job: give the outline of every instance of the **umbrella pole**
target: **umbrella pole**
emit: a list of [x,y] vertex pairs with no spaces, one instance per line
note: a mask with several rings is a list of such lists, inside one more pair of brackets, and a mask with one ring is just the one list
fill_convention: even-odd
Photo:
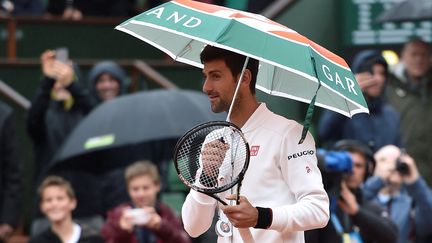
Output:
[[229,120],[233,107],[240,85],[242,79],[249,60],[249,58],[250,57],[246,56],[245,62],[242,69],[240,77],[238,81],[234,95],[231,103],[230,106],[226,120],[226,121],[230,121]]
[[[242,79],[249,60],[249,58],[247,55],[246,58],[236,87],[235,93],[234,93],[232,102],[231,102],[226,121],[230,121],[229,120],[233,107],[241,82]],[[244,243],[253,243],[255,242],[253,238],[249,229],[248,228],[246,229],[239,229],[240,235]],[[231,188],[231,192],[233,195],[233,188]],[[237,196],[239,196],[239,192],[237,192]]]

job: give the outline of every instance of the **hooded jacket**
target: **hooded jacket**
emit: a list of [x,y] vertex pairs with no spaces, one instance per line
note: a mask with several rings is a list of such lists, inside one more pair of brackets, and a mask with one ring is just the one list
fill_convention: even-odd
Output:
[[[101,210],[105,212],[119,204],[128,200],[129,198],[127,192],[123,189],[125,188],[124,175],[125,167],[120,167],[99,175],[99,182],[101,186],[101,195],[100,199],[101,203]],[[89,73],[88,78],[90,85],[90,90],[93,100],[93,106],[95,107],[103,102],[98,95],[96,89],[96,84],[98,79],[102,74],[107,73],[113,76],[119,82],[119,96],[125,94],[128,81],[127,75],[123,68],[113,61],[109,60],[107,60],[96,63]]]
[[[59,150],[61,146],[68,136],[76,126],[92,108],[91,101],[87,92],[83,89],[77,81],[72,82],[67,88],[74,100],[73,106],[66,110],[62,102],[56,101],[51,98],[51,90],[56,80],[44,76],[41,82],[32,101],[32,103],[27,115],[27,131],[33,143],[35,166],[35,182],[34,186],[38,186],[39,184],[48,173],[54,156]],[[74,216],[83,217],[88,217],[99,211],[100,206],[93,198],[98,196],[91,192],[98,190],[95,180],[89,173],[73,171],[62,171],[56,173],[58,174],[71,182],[75,190],[80,203],[74,212]],[[36,210],[39,205],[35,205]]]
[[126,92],[127,80],[127,76],[125,72],[119,65],[112,61],[106,60],[108,61],[103,61],[98,63],[90,70],[88,78],[90,85],[90,89],[91,93],[95,100],[95,103],[98,104],[102,102],[96,91],[96,83],[98,79],[103,73],[107,73],[113,76],[119,83],[120,92],[119,95],[125,94]]
[[[351,119],[334,112],[325,110],[321,117],[318,128],[318,134],[320,142],[330,148],[337,141],[343,139],[353,139],[358,140],[367,145],[375,152],[383,146],[391,144],[399,147],[403,145],[400,132],[400,128],[399,115],[395,108],[386,102],[384,98],[384,94],[378,97],[369,97],[364,93],[369,108],[370,114],[362,113],[354,115]],[[387,63],[378,51],[374,50],[367,50],[359,53],[353,60],[352,69],[354,73],[371,72],[374,64],[383,64],[387,72]]]
[[22,202],[21,198],[22,194],[22,162],[19,153],[19,149],[17,136],[15,128],[12,109],[4,103],[0,102],[0,224],[7,224],[13,227],[16,227],[20,218],[20,206]]
[[432,127],[429,125],[432,124],[432,67],[429,71],[423,78],[419,86],[415,86],[407,77],[405,68],[401,62],[391,70],[387,85],[386,96],[389,103],[395,107],[400,114],[401,120],[401,130],[403,138],[406,144],[406,150],[415,160],[419,170],[430,186],[432,182],[432,154],[429,149],[432,143]]

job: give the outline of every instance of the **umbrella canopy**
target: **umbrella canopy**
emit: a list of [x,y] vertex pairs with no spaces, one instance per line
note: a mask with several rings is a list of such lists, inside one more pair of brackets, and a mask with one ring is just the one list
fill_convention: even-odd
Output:
[[140,92],[135,94],[127,95],[108,101],[100,105],[85,118],[80,123],[69,136],[56,156],[54,162],[53,169],[76,168],[96,172],[103,172],[118,167],[124,166],[139,159],[149,159],[155,162],[171,159],[174,147],[179,137],[195,125],[212,120],[224,120],[225,115],[212,113],[208,99],[202,92],[192,91],[172,89],[173,90],[160,90]]
[[377,18],[378,22],[388,22],[392,21],[394,22],[411,21],[428,20],[432,20],[432,0],[407,0],[396,4],[391,8],[381,14]]
[[178,61],[202,68],[199,55],[205,45],[211,45],[236,52],[260,60],[260,65],[256,88],[269,94],[293,99],[308,103],[315,101],[317,105],[340,113],[350,117],[357,113],[369,111],[360,89],[348,65],[343,59],[294,31],[262,16],[219,6],[186,0],[176,0],[158,6],[128,20],[119,25],[116,29],[132,35],[160,49]]

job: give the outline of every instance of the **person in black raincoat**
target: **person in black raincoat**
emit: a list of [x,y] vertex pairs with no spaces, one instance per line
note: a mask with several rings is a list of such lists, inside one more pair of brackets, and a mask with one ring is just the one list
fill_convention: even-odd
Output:
[[0,101],[0,242],[6,242],[18,225],[20,217],[20,212],[22,201],[22,162],[19,153],[19,149],[16,131],[15,128],[12,108]]
[[[78,81],[78,77],[71,63],[64,63],[55,58],[57,52],[49,50],[42,53],[41,58],[43,77],[34,97],[27,117],[27,131],[33,143],[35,161],[34,172],[35,186],[37,187],[40,183],[48,174],[49,169],[55,154],[59,149],[69,134],[74,128],[91,110],[93,106],[90,95],[81,87]],[[99,187],[96,178],[89,173],[74,171],[55,172],[68,179],[73,185],[77,192],[77,196],[80,200],[80,204],[74,214],[75,217],[82,218],[97,219],[98,225],[102,226],[102,213],[100,210],[101,206],[95,198],[98,198]],[[48,222],[41,218],[41,214],[37,212],[35,216],[38,220],[34,220],[32,228],[32,234],[36,234],[48,226]],[[38,211],[37,206],[35,204],[34,210]]]
[[[88,80],[90,84],[90,92],[93,99],[93,105],[96,106],[102,103],[113,99],[126,93],[127,82],[128,78],[123,68],[113,61],[109,60],[107,60],[96,63],[89,73]],[[105,214],[110,209],[121,203],[129,201],[129,197],[125,189],[126,187],[123,177],[126,165],[123,167],[117,168],[103,173],[99,176],[102,189],[102,196],[101,198],[102,210]]]

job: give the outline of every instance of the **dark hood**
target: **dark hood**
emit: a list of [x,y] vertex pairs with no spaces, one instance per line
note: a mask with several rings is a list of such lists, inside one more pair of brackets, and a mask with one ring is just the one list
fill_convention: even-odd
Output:
[[[384,66],[386,75],[388,78],[388,63],[384,58],[379,50],[370,49],[368,50],[364,50],[359,52],[354,58],[351,67],[352,73],[356,74],[364,72],[368,72],[372,73],[373,66],[376,64],[380,64]],[[380,107],[383,102],[379,96],[378,99],[369,97],[366,93],[363,93],[365,97],[369,104],[367,105],[375,105],[374,109],[377,111],[375,108]],[[385,87],[381,92],[381,97],[385,91]],[[376,100],[369,102],[371,98]]]
[[373,65],[378,63],[384,65],[386,72],[388,72],[388,65],[386,61],[380,52],[380,51],[370,49],[372,50],[368,50],[360,51],[354,58],[351,67],[351,69],[355,74],[368,71],[371,72],[372,70]]

